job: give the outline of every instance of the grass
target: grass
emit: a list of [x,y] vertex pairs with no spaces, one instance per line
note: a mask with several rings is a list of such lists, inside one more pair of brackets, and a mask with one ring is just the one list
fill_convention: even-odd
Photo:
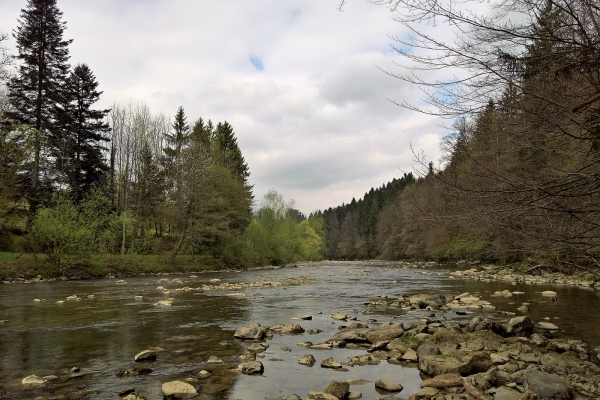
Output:
[[0,252],[0,279],[19,278],[30,279],[39,276],[43,278],[55,278],[65,276],[71,279],[81,279],[98,278],[112,275],[117,276],[126,276],[156,273],[187,273],[226,269],[227,267],[214,258],[206,256],[202,257],[178,256],[173,264],[170,255],[159,256],[155,255],[107,255],[95,254],[84,257],[71,258],[67,260],[60,266],[47,262],[47,257],[40,254],[35,255],[31,253],[20,254],[18,253]]

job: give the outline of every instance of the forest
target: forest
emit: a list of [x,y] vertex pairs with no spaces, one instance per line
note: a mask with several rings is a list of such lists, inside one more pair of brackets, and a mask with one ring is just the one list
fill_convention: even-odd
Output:
[[[90,263],[97,258],[102,266],[137,257],[159,257],[160,264],[244,267],[326,259],[433,259],[442,261],[477,260],[504,263],[526,262],[551,264],[560,267],[600,268],[600,7],[595,0],[496,0],[475,12],[468,7],[483,4],[475,0],[372,0],[389,8],[393,18],[413,34],[394,38],[399,70],[385,72],[423,91],[421,104],[397,102],[398,106],[444,119],[441,160],[430,160],[421,150],[413,149],[414,170],[341,206],[311,213],[308,218],[273,189],[260,201],[253,198],[249,167],[241,153],[233,127],[227,121],[189,120],[182,106],[170,117],[152,111],[144,103],[116,104],[106,111],[93,108],[102,93],[89,65],[69,65],[69,40],[62,38],[65,25],[55,0],[28,0],[14,35],[18,52],[13,58],[3,46],[9,36],[0,37],[2,91],[0,95],[0,250],[9,254],[43,254],[47,263],[63,268]],[[433,72],[444,70],[458,71],[442,79]],[[449,38],[443,24],[455,34]]]
[[[198,118],[190,123],[182,106],[171,117],[152,112],[145,103],[116,104],[105,110],[94,108],[102,93],[90,66],[84,63],[69,65],[69,40],[64,39],[65,22],[55,0],[29,0],[14,34],[18,51],[15,62],[2,45],[2,91],[0,95],[0,250],[20,258],[24,253],[43,256],[44,262],[65,271],[74,266],[88,266],[96,259],[102,273],[104,264],[149,263],[149,268],[162,268],[161,264],[192,268],[207,266],[245,267],[321,259],[325,250],[323,222],[317,217],[306,218],[273,189],[257,204],[248,181],[250,171],[239,147],[233,127],[226,121],[215,123]],[[0,45],[9,39],[4,33],[0,38]],[[149,261],[143,256],[159,256]]]

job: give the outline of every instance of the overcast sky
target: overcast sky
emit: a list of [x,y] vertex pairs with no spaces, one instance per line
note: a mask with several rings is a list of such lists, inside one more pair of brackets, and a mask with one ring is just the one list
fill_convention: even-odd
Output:
[[[420,90],[385,74],[378,67],[391,72],[401,72],[393,62],[403,62],[391,48],[391,35],[405,36],[402,26],[392,20],[386,8],[372,5],[365,0],[353,0],[346,5],[343,13],[337,10],[337,0],[57,0],[67,26],[65,38],[75,39],[70,48],[71,64],[86,62],[94,72],[104,93],[99,106],[107,107],[116,102],[145,101],[153,111],[172,116],[181,104],[190,121],[200,118],[231,122],[250,170],[255,196],[259,201],[268,189],[274,188],[288,199],[294,199],[298,208],[307,214],[316,209],[323,209],[359,198],[367,191],[411,170],[412,158],[409,146],[424,150],[430,160],[439,158],[439,142],[444,133],[436,119],[402,109],[386,99],[419,103]],[[12,32],[26,0],[0,0],[0,31]],[[12,36],[8,46],[15,46]]]

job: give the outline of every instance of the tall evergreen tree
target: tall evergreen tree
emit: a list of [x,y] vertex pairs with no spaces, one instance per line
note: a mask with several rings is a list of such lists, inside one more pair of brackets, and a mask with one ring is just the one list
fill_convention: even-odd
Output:
[[246,184],[249,176],[250,175],[248,166],[243,156],[239,147],[232,126],[226,121],[222,123],[218,123],[215,132],[215,141],[217,156],[217,160],[226,168],[230,171],[235,178]]
[[31,213],[35,213],[38,205],[42,200],[40,192],[40,168],[41,154],[45,147],[45,139],[48,129],[53,125],[55,108],[59,98],[60,88],[64,84],[69,68],[68,61],[69,57],[68,46],[72,41],[62,38],[66,23],[61,21],[62,13],[58,8],[55,0],[28,0],[26,8],[21,10],[21,17],[19,25],[14,34],[17,44],[19,64],[16,75],[9,81],[9,97],[14,110],[9,116],[14,119],[30,125],[35,129],[34,148],[34,159],[31,174],[32,187],[28,195]]
[[109,141],[106,135],[110,128],[104,119],[110,110],[96,110],[91,108],[98,100],[101,94],[97,89],[98,83],[90,68],[85,64],[79,64],[73,68],[67,79],[63,89],[61,101],[57,109],[57,119],[55,125],[50,134],[50,143],[58,171],[62,174],[63,182],[69,186],[70,193],[75,201],[81,201],[95,187],[100,185],[104,174],[109,170],[103,155],[105,149],[104,144]]
[[188,144],[190,140],[190,130],[184,110],[182,106],[180,106],[177,111],[174,122],[172,126],[173,130],[173,134],[166,134],[165,139],[168,145],[163,150],[170,168],[179,163],[179,159],[182,151]]

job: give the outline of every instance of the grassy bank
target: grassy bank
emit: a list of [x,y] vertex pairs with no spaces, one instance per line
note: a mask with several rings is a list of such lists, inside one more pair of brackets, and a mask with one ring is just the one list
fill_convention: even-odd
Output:
[[0,252],[0,280],[20,278],[27,279],[33,279],[39,276],[43,278],[53,278],[66,277],[70,279],[84,279],[99,278],[109,276],[131,276],[155,273],[186,273],[227,269],[221,262],[209,257],[178,256],[173,263],[169,255],[162,256],[152,255],[91,255],[85,259],[75,260],[58,265],[48,262],[47,257],[41,254]]

